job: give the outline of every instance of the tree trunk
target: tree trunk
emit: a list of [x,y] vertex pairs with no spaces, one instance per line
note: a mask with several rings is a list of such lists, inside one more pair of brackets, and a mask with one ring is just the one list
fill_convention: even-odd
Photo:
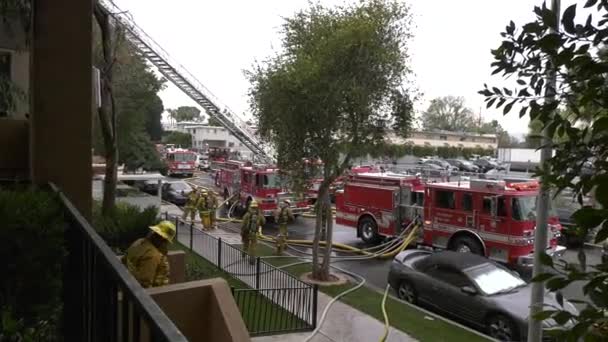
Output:
[[331,256],[333,237],[333,216],[330,198],[327,190],[323,198],[323,208],[326,231],[325,234],[325,239],[326,243],[324,253],[323,260],[320,272],[321,277],[325,280],[329,280]]
[[99,3],[95,3],[94,14],[101,31],[101,37],[103,56],[103,62],[100,67],[101,81],[101,107],[98,111],[100,126],[104,142],[106,166],[102,206],[102,215],[107,216],[115,206],[115,202],[117,179],[118,149],[116,131],[116,119],[115,106],[112,88],[112,71],[114,60],[114,52],[116,48],[113,43],[112,34],[113,29],[110,20],[109,14],[103,9]]
[[[326,243],[323,261],[322,262],[320,267],[318,260],[321,236],[321,228],[327,221],[327,210],[329,206],[330,220],[331,218],[331,207],[329,201],[329,187],[330,181],[324,180],[321,185],[318,192],[318,199],[316,204],[317,208],[316,218],[315,233],[313,243],[313,269],[312,278],[316,280],[325,281],[329,280],[329,261],[327,257],[328,254],[331,250],[331,246]],[[329,226],[325,226],[328,228],[325,235],[329,237]]]

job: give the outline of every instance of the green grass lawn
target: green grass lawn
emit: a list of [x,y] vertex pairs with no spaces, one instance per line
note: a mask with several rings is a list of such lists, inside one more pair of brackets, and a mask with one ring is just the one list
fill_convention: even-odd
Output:
[[[389,317],[390,325],[421,341],[447,341],[464,342],[487,341],[487,339],[439,319],[428,319],[426,313],[390,297],[386,301],[386,309]],[[344,296],[339,300],[383,322],[384,320],[381,308],[382,294],[370,288],[364,286],[359,289]],[[319,287],[320,291],[333,297],[356,285],[349,283],[343,285]],[[288,272],[298,276],[311,271],[311,264],[303,264],[284,268]],[[296,262],[298,258],[266,259],[264,260],[276,266],[281,266]],[[274,255],[274,248],[258,243],[258,256]]]
[[[294,329],[304,329],[306,326],[305,322],[273,302],[266,296],[254,291],[244,291],[251,288],[248,285],[225,272],[220,270],[213,264],[190,250],[179,242],[176,242],[170,245],[170,250],[183,250],[186,254],[185,260],[186,264],[186,281],[192,281],[213,278],[222,278],[226,280],[230,286],[236,289],[241,289],[235,291],[235,301],[241,312],[244,321],[250,334],[260,335],[266,332],[289,331]],[[273,296],[268,292],[268,296]]]

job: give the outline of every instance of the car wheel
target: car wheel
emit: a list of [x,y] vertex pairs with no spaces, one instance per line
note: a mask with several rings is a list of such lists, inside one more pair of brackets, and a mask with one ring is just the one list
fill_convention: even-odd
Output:
[[515,325],[511,319],[503,315],[496,315],[491,317],[488,321],[487,326],[488,334],[493,338],[500,341],[518,341],[519,339],[517,330]]
[[412,304],[416,304],[417,300],[417,296],[416,292],[414,288],[409,281],[402,281],[399,285],[397,291],[397,297],[408,302]]
[[378,228],[376,222],[370,217],[364,217],[359,223],[360,236],[363,241],[367,243],[377,243],[381,240],[381,236],[378,233]]
[[455,238],[450,244],[450,250],[463,253],[471,253],[479,255],[484,255],[483,248],[480,243],[470,236],[465,235],[461,236]]

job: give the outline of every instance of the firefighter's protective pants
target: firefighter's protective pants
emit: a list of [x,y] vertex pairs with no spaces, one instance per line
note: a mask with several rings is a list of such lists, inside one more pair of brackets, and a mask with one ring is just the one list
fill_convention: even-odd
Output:
[[210,229],[214,229],[217,228],[216,213],[216,208],[212,208],[210,211]]
[[189,215],[192,222],[193,220],[194,222],[196,215],[196,207],[187,205],[184,209],[183,217],[184,221]]
[[246,256],[245,251],[249,254],[249,263],[253,265],[254,264],[255,264],[256,253],[257,241],[257,234],[254,232],[246,232],[242,234],[243,248],[242,258]]
[[199,213],[202,225],[204,230],[210,230],[211,228],[211,215],[210,211],[206,210],[204,211],[202,211]]
[[278,255],[282,255],[284,251],[286,246],[286,242],[288,235],[288,233],[287,224],[280,224],[279,227],[279,232],[275,240],[276,240],[276,254]]

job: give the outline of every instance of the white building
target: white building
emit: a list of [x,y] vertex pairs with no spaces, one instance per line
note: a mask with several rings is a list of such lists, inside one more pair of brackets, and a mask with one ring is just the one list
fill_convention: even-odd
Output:
[[389,134],[388,139],[395,144],[402,144],[409,143],[415,145],[424,145],[437,147],[450,146],[465,148],[474,148],[497,149],[498,145],[498,140],[496,134],[481,134],[462,132],[451,132],[445,131],[429,132],[417,131],[411,133],[409,137],[405,139],[397,136],[393,133]]
[[228,148],[232,151],[239,152],[242,157],[246,159],[252,158],[252,152],[241,142],[229,132],[226,128],[219,126],[210,126],[199,124],[192,125],[183,126],[184,132],[191,134],[192,138],[192,148],[200,150],[205,150],[210,147],[215,147]]

